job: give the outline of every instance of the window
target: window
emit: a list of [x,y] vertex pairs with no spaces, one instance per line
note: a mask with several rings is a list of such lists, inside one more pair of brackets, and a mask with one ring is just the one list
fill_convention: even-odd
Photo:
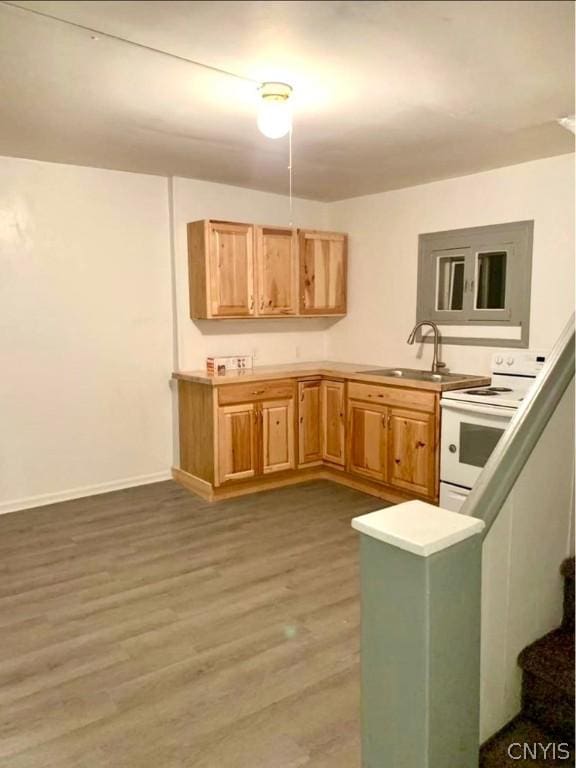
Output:
[[532,220],[505,224],[424,234],[419,237],[419,258],[417,320],[433,320],[440,326],[443,343],[525,347],[528,345],[533,227]]

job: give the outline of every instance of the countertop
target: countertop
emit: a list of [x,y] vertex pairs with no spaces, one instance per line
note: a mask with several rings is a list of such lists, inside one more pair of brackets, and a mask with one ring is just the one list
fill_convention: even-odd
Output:
[[440,392],[454,389],[490,385],[490,377],[478,375],[456,374],[448,370],[449,375],[458,377],[443,382],[423,381],[405,376],[400,378],[367,374],[366,371],[382,368],[390,368],[394,366],[356,364],[330,361],[316,361],[313,362],[294,363],[270,366],[261,366],[240,371],[229,372],[223,375],[211,375],[203,371],[179,371],[172,374],[174,379],[204,384],[211,386],[221,386],[246,382],[253,382],[287,378],[303,378],[317,376],[324,376],[339,379],[422,389]]

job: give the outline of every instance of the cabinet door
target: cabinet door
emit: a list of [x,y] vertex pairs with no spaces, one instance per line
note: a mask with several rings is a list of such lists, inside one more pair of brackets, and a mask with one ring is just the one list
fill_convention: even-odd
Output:
[[391,407],[389,417],[388,474],[388,482],[396,487],[422,495],[431,497],[435,497],[435,435],[433,414],[394,408]]
[[297,292],[298,254],[298,240],[295,230],[269,227],[257,227],[256,234],[257,284],[258,288],[256,307],[258,316],[291,315],[296,314],[298,309]]
[[218,444],[218,478],[220,483],[228,481],[250,478],[256,475],[257,469],[257,453],[256,448],[257,428],[257,415],[254,403],[247,404],[222,406],[218,408],[219,433]]
[[300,466],[320,463],[322,459],[323,448],[322,443],[322,422],[321,395],[322,383],[318,381],[298,382],[298,408],[299,454],[298,461]]
[[253,229],[252,225],[216,222],[210,221],[208,227],[209,246],[208,251],[209,268],[208,273],[208,287],[210,316],[217,317],[252,316],[255,312],[254,297],[254,258]]
[[347,238],[344,234],[301,230],[299,234],[300,268],[300,313],[305,314],[344,314],[346,310],[347,256]]
[[261,403],[262,442],[262,470],[264,474],[287,470],[295,468],[294,423],[294,399],[269,401]]
[[322,385],[323,435],[322,446],[322,454],[325,461],[341,465],[345,464],[345,410],[344,383],[335,381],[323,380]]
[[383,482],[386,482],[386,467],[387,444],[386,437],[387,408],[382,406],[365,404],[354,401],[349,401],[349,444],[348,463],[349,471],[358,474]]

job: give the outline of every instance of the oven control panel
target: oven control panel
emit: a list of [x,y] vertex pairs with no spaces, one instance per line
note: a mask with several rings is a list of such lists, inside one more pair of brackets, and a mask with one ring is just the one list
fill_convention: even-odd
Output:
[[541,350],[503,350],[494,354],[492,358],[492,373],[498,373],[513,374],[527,376],[536,376],[544,366],[549,353]]

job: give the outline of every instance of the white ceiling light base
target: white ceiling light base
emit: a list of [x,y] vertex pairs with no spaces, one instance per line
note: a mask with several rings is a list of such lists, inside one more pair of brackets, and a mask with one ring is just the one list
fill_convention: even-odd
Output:
[[292,88],[289,84],[274,82],[265,82],[259,87],[260,102],[258,111],[257,124],[262,134],[269,138],[276,139],[284,136],[291,130],[292,119],[290,99],[292,92]]

